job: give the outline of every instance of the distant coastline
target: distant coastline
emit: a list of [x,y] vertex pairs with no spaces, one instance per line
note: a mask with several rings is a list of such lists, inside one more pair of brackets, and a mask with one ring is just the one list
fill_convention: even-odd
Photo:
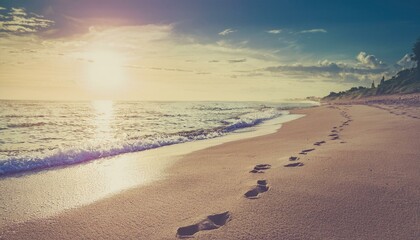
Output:
[[339,93],[332,92],[327,96],[321,99],[325,101],[338,100],[351,100],[377,96],[398,95],[396,94],[402,95],[407,94],[420,93],[420,73],[419,68],[415,68],[411,69],[407,69],[399,72],[389,80],[382,79],[379,85],[376,87],[373,81],[371,88],[361,87],[354,87],[346,91],[338,92]]
[[400,104],[411,106],[420,106],[420,93],[413,93],[409,94],[393,94],[385,95],[369,96],[352,99],[350,98],[344,98],[329,100],[331,99],[324,99],[320,102],[322,103],[345,104],[373,105],[371,104],[383,104],[387,105]]
[[[374,80],[370,88],[362,87],[353,87],[349,90],[338,92],[339,93],[333,92],[321,99],[324,101],[348,100],[363,99],[367,97],[371,98],[372,97],[394,95],[400,95],[409,94],[420,93],[420,66],[419,62],[420,50],[420,38],[414,45],[413,50],[413,54],[409,55],[410,60],[413,60],[417,62],[417,66],[399,71],[396,75],[387,80],[386,81],[384,76],[376,87]],[[396,99],[395,97],[391,97],[388,99]]]

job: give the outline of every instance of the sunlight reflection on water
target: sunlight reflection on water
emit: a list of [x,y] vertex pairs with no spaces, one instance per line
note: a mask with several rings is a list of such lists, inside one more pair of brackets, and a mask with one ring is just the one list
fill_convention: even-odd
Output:
[[101,141],[105,141],[111,138],[113,134],[112,133],[113,131],[111,127],[111,123],[113,120],[114,110],[112,101],[98,100],[100,101],[92,101],[91,104],[95,112],[96,113],[94,118],[92,118],[93,124],[91,125],[95,126],[95,135],[96,139]]
[[[284,117],[272,120],[261,126],[257,126],[254,130],[205,141],[198,141],[145,151],[137,153],[125,154],[90,162],[85,164],[56,169],[52,171],[45,171],[23,177],[13,178],[5,178],[0,181],[0,200],[3,204],[3,209],[10,209],[10,211],[0,211],[0,228],[16,222],[24,221],[40,217],[47,217],[58,213],[66,209],[82,206],[138,186],[146,185],[158,180],[163,179],[168,176],[166,170],[181,156],[190,152],[230,141],[263,135],[275,132],[282,122],[289,121],[301,117],[298,115],[285,115]],[[104,124],[103,118],[113,121],[109,111],[111,104],[101,103],[99,109],[106,110],[107,114],[103,115],[99,125]],[[11,211],[18,208],[19,211]]]

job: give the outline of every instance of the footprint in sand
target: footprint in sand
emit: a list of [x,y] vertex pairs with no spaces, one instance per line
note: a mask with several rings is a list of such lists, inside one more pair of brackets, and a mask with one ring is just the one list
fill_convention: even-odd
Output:
[[316,150],[313,148],[309,149],[306,149],[301,151],[299,154],[306,155],[307,153]]
[[284,167],[300,167],[305,165],[301,162],[295,162],[297,163],[292,163],[284,165]]
[[332,137],[331,140],[338,140],[339,138],[338,134],[337,136]]
[[180,238],[188,238],[193,237],[194,234],[200,231],[205,230],[210,230],[217,229],[224,225],[231,220],[231,215],[229,211],[228,211],[221,213],[207,216],[206,218],[195,224],[183,227],[178,228],[176,236]]
[[252,173],[264,173],[264,170],[270,169],[271,167],[271,165],[269,164],[258,164],[256,165],[255,165],[254,169],[249,172]]
[[258,180],[257,183],[257,185],[250,190],[245,193],[244,196],[249,199],[254,199],[259,198],[259,196],[260,194],[265,192],[268,191],[269,187],[268,188],[267,181],[265,180]]
[[316,142],[312,145],[320,146],[325,143],[327,142],[323,141],[318,141],[320,142]]

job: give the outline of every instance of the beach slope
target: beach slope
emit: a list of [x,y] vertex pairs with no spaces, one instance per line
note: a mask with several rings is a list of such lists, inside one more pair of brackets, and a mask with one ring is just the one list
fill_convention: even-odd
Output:
[[173,239],[192,236],[202,239],[420,239],[420,141],[418,137],[420,130],[420,113],[417,109],[400,106],[398,111],[405,114],[394,114],[385,108],[362,105],[325,105],[320,107],[294,111],[307,116],[284,124],[276,133],[227,143],[191,153],[184,156],[167,171],[167,178],[154,182],[147,186],[136,188],[80,208],[72,209],[53,217],[16,224],[0,230],[0,239]]

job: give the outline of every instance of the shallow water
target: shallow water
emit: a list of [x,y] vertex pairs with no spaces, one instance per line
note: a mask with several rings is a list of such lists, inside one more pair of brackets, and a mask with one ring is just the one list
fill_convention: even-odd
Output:
[[0,179],[0,228],[20,222],[33,219],[44,218],[57,214],[65,210],[89,204],[102,199],[119,193],[126,190],[151,184],[156,181],[167,178],[166,170],[186,154],[199,150],[236,140],[250,138],[274,133],[280,128],[282,123],[302,117],[302,115],[290,114],[284,111],[282,116],[266,121],[262,124],[247,128],[243,128],[221,137],[198,141],[194,141],[157,148],[133,153],[121,154],[113,157],[103,158],[83,164],[78,164],[66,167],[53,168],[48,171],[40,171],[9,176]]
[[252,127],[265,121],[287,114],[284,110],[296,107],[310,107],[311,103],[278,103],[244,102],[120,102],[104,101],[82,102],[45,102],[23,101],[0,101],[0,176],[4,175],[84,162],[125,153],[135,152],[175,144],[224,136],[240,129]]

